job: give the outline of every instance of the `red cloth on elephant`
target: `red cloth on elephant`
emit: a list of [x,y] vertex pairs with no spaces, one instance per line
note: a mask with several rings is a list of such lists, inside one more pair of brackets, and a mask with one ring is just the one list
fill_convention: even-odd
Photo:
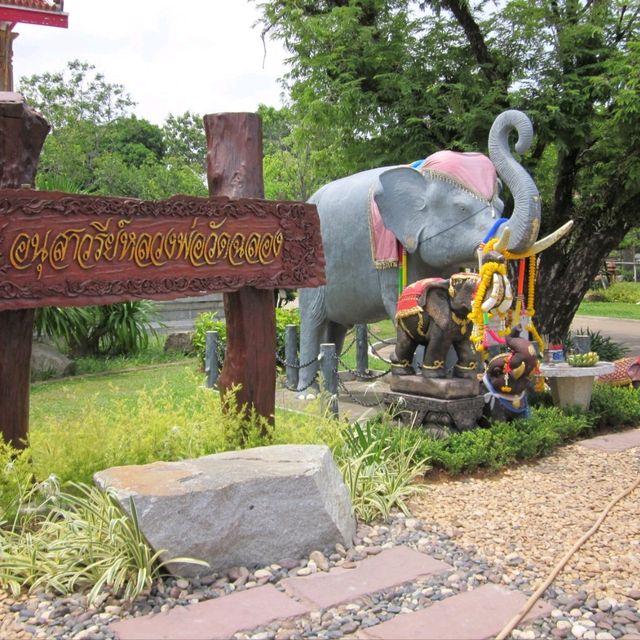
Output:
[[419,306],[418,301],[426,289],[436,283],[446,282],[443,278],[428,278],[417,281],[407,286],[400,295],[397,303],[396,312],[396,319],[413,315],[422,311],[422,307]]

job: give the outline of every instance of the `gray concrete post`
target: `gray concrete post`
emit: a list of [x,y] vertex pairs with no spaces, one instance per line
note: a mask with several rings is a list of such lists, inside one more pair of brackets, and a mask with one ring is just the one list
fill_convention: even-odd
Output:
[[205,384],[207,388],[213,388],[217,381],[219,374],[218,347],[218,331],[206,331],[205,352],[205,372],[207,376]]
[[299,362],[297,350],[297,327],[293,324],[288,324],[285,328],[285,352],[286,374],[286,384],[289,389],[296,389],[298,384],[298,368]]
[[320,396],[325,398],[323,401],[323,411],[329,410],[337,419],[338,415],[338,400],[337,396],[338,388],[338,380],[336,351],[335,344],[331,343],[324,343],[320,345],[320,367],[323,380],[322,390],[324,393]]
[[356,370],[358,374],[365,375],[368,371],[368,349],[367,328],[367,324],[356,324]]

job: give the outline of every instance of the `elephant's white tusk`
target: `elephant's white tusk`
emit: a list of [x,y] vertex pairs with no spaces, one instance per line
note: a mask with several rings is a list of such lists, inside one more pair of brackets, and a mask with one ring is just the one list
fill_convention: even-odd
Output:
[[502,301],[499,305],[497,309],[500,314],[505,313],[511,306],[513,301],[513,297],[511,285],[508,278],[504,278],[504,297]]
[[510,236],[510,228],[506,225],[505,225],[501,234],[494,246],[494,250],[503,253],[507,248]]
[[496,273],[493,274],[492,288],[489,297],[482,303],[481,308],[483,312],[488,312],[502,300],[504,295],[504,285],[502,276]]
[[532,256],[537,254],[551,246],[570,231],[573,225],[573,220],[570,220],[553,232],[535,243],[526,251],[521,253],[515,253],[509,252],[506,256],[510,259],[520,259]]

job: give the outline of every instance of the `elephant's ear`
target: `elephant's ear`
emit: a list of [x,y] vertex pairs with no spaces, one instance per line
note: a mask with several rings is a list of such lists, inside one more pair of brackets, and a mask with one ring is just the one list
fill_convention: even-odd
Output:
[[395,167],[385,171],[379,175],[378,182],[374,189],[373,196],[378,207],[385,227],[391,231],[402,244],[409,253],[415,252],[418,247],[420,231],[424,225],[424,216],[426,209],[426,180],[418,171],[409,167]]
[[424,293],[424,297],[418,304],[424,308],[427,313],[441,330],[445,331],[451,322],[450,315],[450,302],[448,290],[449,284],[449,280],[445,280],[430,284]]

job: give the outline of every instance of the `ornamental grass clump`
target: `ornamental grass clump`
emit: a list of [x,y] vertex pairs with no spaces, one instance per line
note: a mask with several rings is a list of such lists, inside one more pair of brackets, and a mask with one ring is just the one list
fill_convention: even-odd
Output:
[[424,475],[428,468],[428,459],[419,455],[421,437],[408,429],[399,429],[379,423],[375,424],[370,423],[364,426],[356,423],[345,428],[343,435],[343,443],[335,451],[336,459],[349,492],[356,515],[362,522],[370,522],[378,518],[387,519],[394,508],[400,509],[404,514],[409,515],[407,499],[425,488],[415,482],[417,477]]
[[154,551],[145,539],[140,529],[134,504],[130,502],[130,516],[122,512],[112,492],[72,482],[68,491],[62,489],[54,476],[22,492],[20,508],[11,523],[0,529],[0,586],[17,596],[22,590],[31,591],[41,588],[62,594],[89,590],[87,595],[90,605],[105,590],[126,599],[132,599],[151,587],[164,565],[170,562],[187,562],[207,566],[205,562],[190,558],[174,558],[160,562],[162,550]]

